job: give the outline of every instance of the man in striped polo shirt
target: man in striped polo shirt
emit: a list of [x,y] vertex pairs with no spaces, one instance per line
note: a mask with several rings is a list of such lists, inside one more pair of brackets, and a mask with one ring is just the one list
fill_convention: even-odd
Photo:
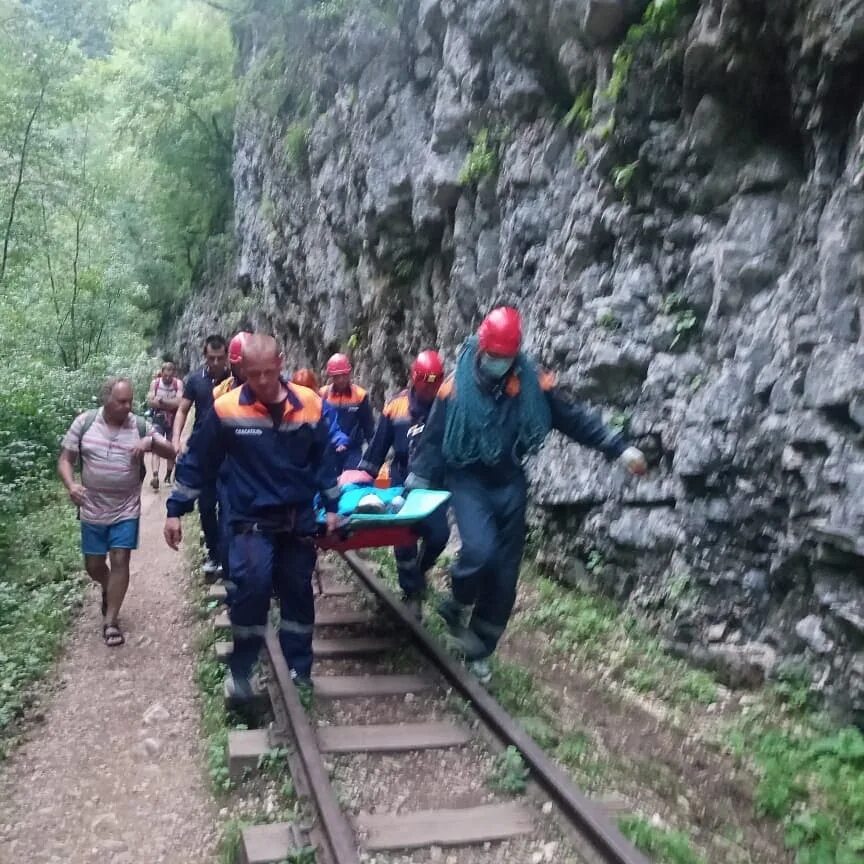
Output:
[[[127,378],[109,378],[102,387],[102,408],[84,412],[77,417],[64,437],[58,463],[58,473],[79,513],[81,524],[81,541],[87,573],[102,588],[103,639],[108,647],[117,647],[125,642],[124,636],[118,625],[119,612],[128,587],[131,550],[137,548],[144,452],[154,452],[168,459],[174,459],[174,448],[150,423],[132,414],[133,387]],[[81,464],[81,482],[76,481],[74,471],[79,459]]]

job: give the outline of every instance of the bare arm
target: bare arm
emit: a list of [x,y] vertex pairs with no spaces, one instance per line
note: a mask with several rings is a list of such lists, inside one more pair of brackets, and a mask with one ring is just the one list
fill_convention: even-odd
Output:
[[172,443],[175,450],[178,454],[181,452],[181,440],[185,425],[193,402],[184,396],[180,399],[180,403],[175,416],[172,432]]
[[171,442],[159,434],[154,432],[152,435],[151,451],[160,456],[169,459],[174,459],[176,455],[175,449]]
[[74,469],[77,458],[77,453],[63,448],[60,453],[57,464],[57,472],[67,491],[72,502],[80,507],[86,494],[85,487],[76,481],[74,475]]
[[158,379],[154,379],[151,384],[148,393],[147,401],[150,408],[157,411],[161,406],[160,403],[160,399],[156,397],[156,391]]

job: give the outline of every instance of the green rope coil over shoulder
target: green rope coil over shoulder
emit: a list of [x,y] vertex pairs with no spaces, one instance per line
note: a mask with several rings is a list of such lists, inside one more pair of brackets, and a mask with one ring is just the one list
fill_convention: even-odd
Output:
[[476,368],[478,345],[477,336],[468,338],[460,353],[454,376],[454,395],[448,409],[442,448],[446,464],[452,467],[462,467],[479,463],[492,467],[511,457],[515,459],[539,450],[551,428],[551,411],[545,395],[539,383],[537,370],[533,362],[522,352],[518,354],[511,373],[519,377],[520,391],[517,396],[499,398],[481,385]]

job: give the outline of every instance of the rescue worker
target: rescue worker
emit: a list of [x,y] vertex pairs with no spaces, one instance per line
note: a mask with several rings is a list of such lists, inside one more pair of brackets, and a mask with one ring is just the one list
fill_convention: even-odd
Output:
[[[327,421],[331,443],[339,456],[337,462],[341,461],[341,455],[347,451],[350,441],[339,426],[338,415],[332,405],[323,400],[324,415]],[[318,393],[320,389],[320,384],[314,370],[307,368],[303,368],[295,372],[290,380],[297,385],[306,387]]]
[[520,350],[522,338],[520,314],[514,308],[500,307],[491,311],[461,350],[454,373],[440,386],[406,488],[425,488],[442,483],[449,490],[461,541],[461,550],[451,572],[452,595],[438,607],[452,638],[464,655],[472,672],[485,684],[491,677],[489,662],[512,612],[524,546],[527,487],[521,460],[538,450],[553,427],[572,440],[601,451],[609,458],[619,458],[632,474],[644,474],[648,468],[642,451],[627,444],[622,435],[606,428],[598,415],[567,399],[556,389],[553,375],[539,372],[533,361]]
[[[231,533],[230,520],[230,503],[227,493],[227,463],[223,463],[216,480],[216,491],[219,508],[219,559],[222,571],[222,580],[226,593],[226,605],[231,608],[235,586],[230,574],[229,550]],[[245,343],[252,334],[247,331],[240,331],[232,337],[228,344],[228,359],[230,375],[213,388],[213,401],[242,385],[245,381],[242,368],[243,350]]]
[[219,398],[189,443],[187,454],[177,467],[174,490],[168,500],[164,536],[170,548],[177,549],[182,539],[181,516],[191,510],[201,488],[214,480],[223,462],[229,467],[226,475],[231,531],[229,562],[236,587],[231,610],[234,645],[225,686],[226,700],[239,704],[254,697],[251,676],[265,632],[270,598],[275,588],[281,607],[280,644],[297,686],[311,685],[314,608],[311,578],[317,554],[310,537],[317,531],[313,500],[318,493],[326,511],[327,531],[336,530],[339,490],[320,397],[311,390],[282,381],[283,358],[273,337],[257,334],[248,338],[243,349],[243,367],[246,383]]
[[[370,483],[377,475],[392,448],[393,456],[389,468],[390,485],[403,485],[409,473],[431,408],[444,376],[444,368],[439,354],[431,349],[420,353],[411,365],[409,387],[399,393],[386,404],[378,423],[374,437],[358,466],[359,470],[366,473]],[[446,546],[450,532],[444,505],[417,525],[421,540],[419,551],[417,543],[394,548],[399,584],[403,594],[403,601],[418,621],[422,618],[422,601],[426,586],[426,575]]]
[[345,354],[337,353],[328,360],[326,369],[330,382],[321,391],[321,397],[337,411],[339,429],[350,439],[347,449],[341,453],[340,470],[356,468],[361,458],[364,444],[372,439],[374,432],[374,420],[370,403],[365,389],[353,383],[351,378],[352,368],[349,358]]
[[[203,346],[204,364],[201,368],[190,372],[183,383],[183,394],[175,416],[172,443],[178,456],[183,452],[182,437],[190,409],[194,406],[193,435],[213,405],[213,387],[230,375],[227,366],[227,347],[224,337],[214,334],[206,338]],[[198,500],[201,528],[204,533],[207,557],[202,568],[206,576],[214,576],[219,569],[219,525],[215,483],[210,487],[202,490]]]

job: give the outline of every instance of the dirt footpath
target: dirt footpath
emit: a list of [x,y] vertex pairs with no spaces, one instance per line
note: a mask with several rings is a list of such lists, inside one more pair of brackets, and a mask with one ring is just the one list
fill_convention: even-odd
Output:
[[26,739],[0,771],[0,861],[60,864],[158,864],[200,864],[215,861],[216,815],[207,785],[199,736],[199,712],[196,693],[193,612],[186,598],[185,557],[168,549],[161,537],[165,492],[158,495],[144,487],[140,549],[133,554],[130,588],[120,616],[127,644],[110,650],[102,642],[98,592],[92,588],[58,669],[56,693],[45,699],[45,721],[31,729]]

